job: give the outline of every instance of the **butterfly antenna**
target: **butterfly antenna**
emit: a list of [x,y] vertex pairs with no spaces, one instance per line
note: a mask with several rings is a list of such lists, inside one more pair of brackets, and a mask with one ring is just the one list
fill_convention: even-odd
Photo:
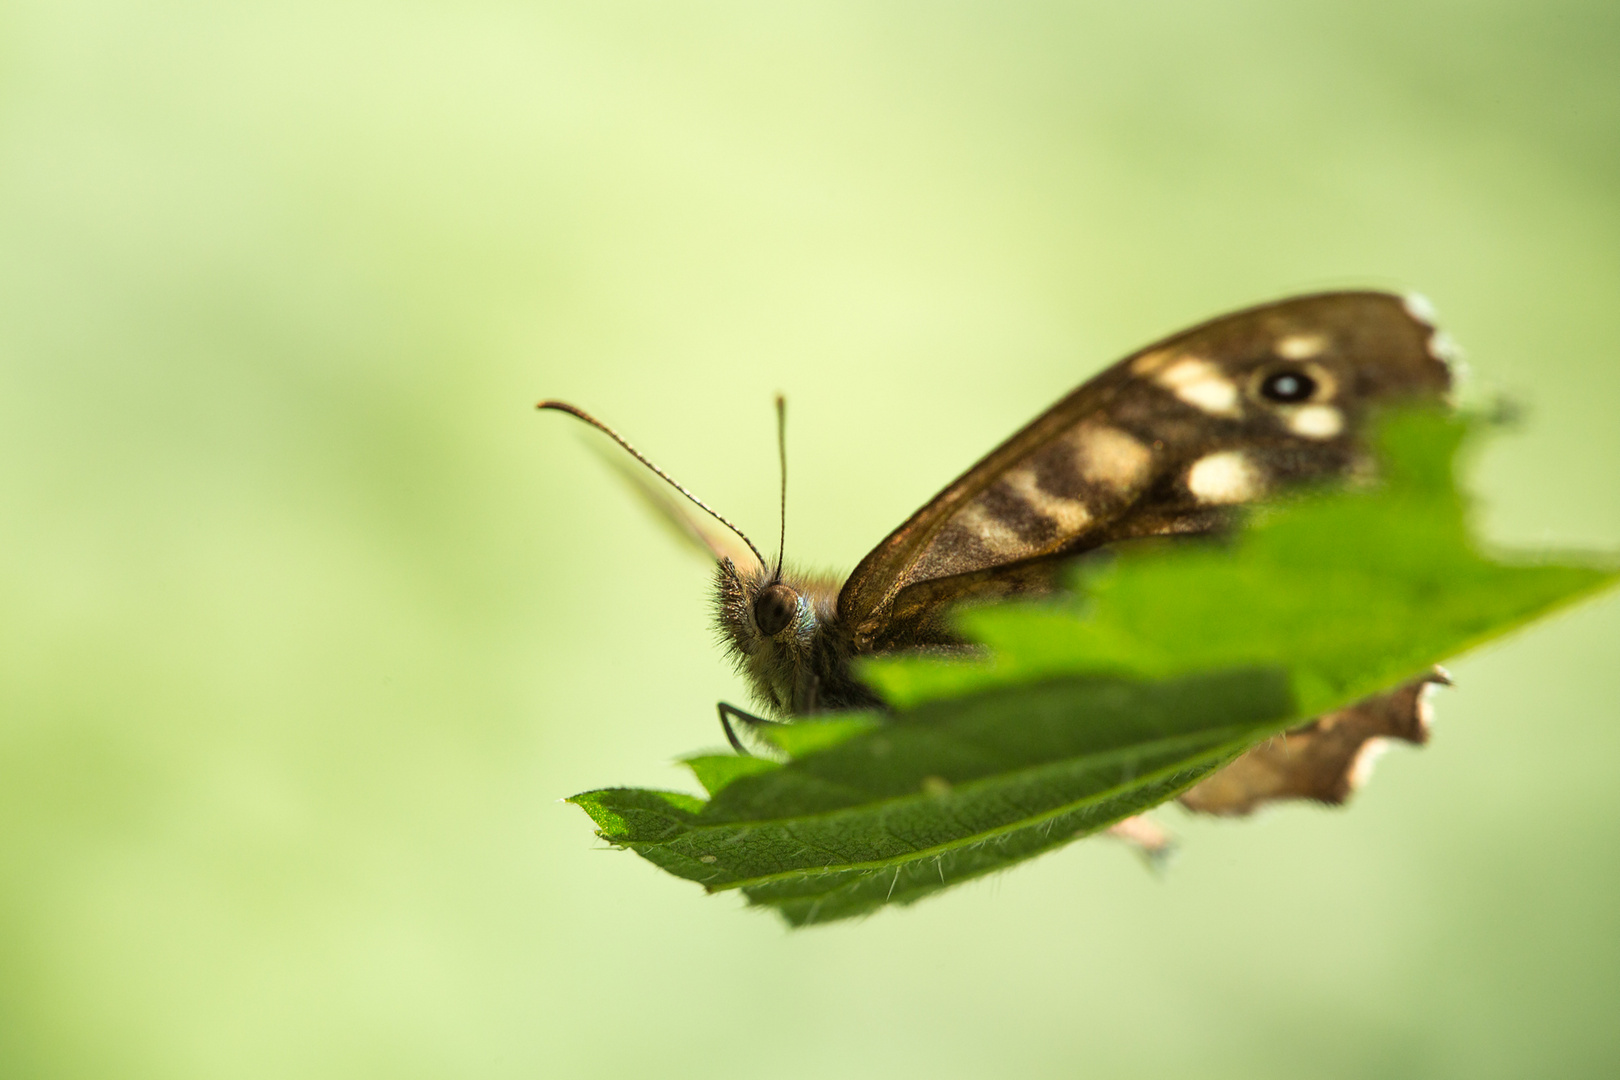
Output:
[[595,428],[610,438],[634,458],[702,510],[742,539],[763,568],[769,565],[754,544],[738,527],[709,506],[656,465],[613,429],[583,410],[566,402],[548,399],[539,402],[535,408],[542,410],[553,410],[567,413]]
[[781,580],[785,550],[787,460],[785,442],[785,396],[779,393],[775,396],[780,474],[780,524],[778,557],[774,577],[777,582]]

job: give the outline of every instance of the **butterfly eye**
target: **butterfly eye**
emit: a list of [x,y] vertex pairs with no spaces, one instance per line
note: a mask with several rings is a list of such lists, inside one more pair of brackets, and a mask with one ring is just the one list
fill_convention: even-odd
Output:
[[766,587],[756,595],[753,605],[754,621],[760,632],[768,637],[775,637],[797,619],[798,597],[795,591],[786,585],[777,583]]
[[1287,404],[1297,403],[1309,400],[1316,393],[1318,386],[1317,381],[1310,375],[1297,370],[1281,370],[1268,375],[1260,385],[1260,395],[1271,401]]

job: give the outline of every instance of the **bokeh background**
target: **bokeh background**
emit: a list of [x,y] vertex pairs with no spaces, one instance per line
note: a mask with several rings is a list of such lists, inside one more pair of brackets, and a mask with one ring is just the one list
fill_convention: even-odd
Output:
[[1478,385],[1527,403],[1527,420],[1478,459],[1483,528],[1499,543],[1535,550],[1620,543],[1620,8],[1607,0],[1054,3],[216,3],[35,0],[0,13],[0,1075],[32,1078],[983,1077],[1609,1077],[1620,1067],[1619,602],[1595,602],[1458,663],[1430,749],[1394,751],[1351,811],[1288,808],[1240,825],[1164,816],[1185,846],[1162,880],[1109,841],[1088,842],[905,911],[798,934],[604,846],[562,795],[613,783],[692,787],[670,759],[718,741],[712,702],[741,692],[710,638],[704,565],[670,543],[559,416],[532,413],[536,398],[559,395],[596,410],[763,539],[775,529],[771,393],[791,396],[790,553],[841,570],[981,452],[1094,370],[1144,342],[1220,311],[1297,291],[1348,285],[1422,289],[1469,351]]

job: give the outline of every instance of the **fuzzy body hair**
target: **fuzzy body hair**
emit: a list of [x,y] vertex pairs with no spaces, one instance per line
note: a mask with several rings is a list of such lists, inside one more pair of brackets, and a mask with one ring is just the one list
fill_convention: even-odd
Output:
[[[779,575],[761,566],[742,573],[729,558],[718,564],[714,605],[716,625],[722,642],[739,673],[746,678],[755,702],[779,718],[799,717],[821,711],[879,706],[881,700],[854,677],[850,663],[858,652],[849,633],[836,617],[840,579],[788,569]],[[774,636],[763,634],[755,620],[755,601],[761,591],[774,584],[786,585],[797,595],[797,610],[788,628]]]

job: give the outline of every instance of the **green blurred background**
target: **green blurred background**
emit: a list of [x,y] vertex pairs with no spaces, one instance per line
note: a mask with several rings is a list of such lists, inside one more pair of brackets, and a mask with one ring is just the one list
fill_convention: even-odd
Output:
[[1109,841],[1086,843],[908,910],[800,934],[604,847],[562,795],[609,783],[691,787],[670,759],[718,740],[712,702],[742,693],[711,641],[704,564],[674,547],[581,444],[572,421],[530,408],[543,395],[592,407],[756,535],[775,527],[771,393],[791,396],[791,553],[841,570],[987,447],[1109,360],[1201,317],[1291,292],[1352,284],[1424,290],[1469,351],[1479,384],[1527,402],[1527,423],[1483,454],[1474,477],[1491,537],[1520,547],[1613,546],[1620,530],[1620,7],[1608,2],[922,4],[130,3],[59,0],[5,5],[0,29],[0,1075],[160,1078],[682,1076],[1573,1077],[1620,1070],[1620,822],[1612,778],[1620,755],[1620,602],[1593,603],[1459,663],[1430,749],[1394,751],[1350,812],[1291,807],[1238,826],[1164,814],[1185,848],[1162,881]]

